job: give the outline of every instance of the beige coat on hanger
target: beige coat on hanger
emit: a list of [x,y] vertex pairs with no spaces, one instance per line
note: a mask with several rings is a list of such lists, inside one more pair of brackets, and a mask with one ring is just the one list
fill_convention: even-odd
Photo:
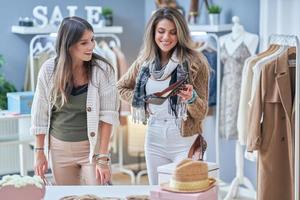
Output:
[[262,69],[259,86],[256,91],[253,103],[250,111],[249,120],[249,132],[247,140],[247,146],[249,151],[258,150],[258,183],[257,200],[288,200],[293,199],[293,150],[294,124],[293,94],[292,89],[294,84],[295,78],[294,68],[289,68],[288,63],[288,53],[286,52],[274,60],[269,63]]

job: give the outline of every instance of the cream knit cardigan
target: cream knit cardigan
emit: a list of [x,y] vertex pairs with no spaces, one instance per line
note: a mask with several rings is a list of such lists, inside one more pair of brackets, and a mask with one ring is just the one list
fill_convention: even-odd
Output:
[[[112,70],[108,70],[109,67],[105,62],[99,61],[100,66],[104,69],[104,71],[94,65],[92,68],[92,81],[89,81],[88,88],[86,105],[87,117],[87,124],[88,138],[90,145],[90,152],[89,156],[90,162],[92,162],[92,158],[95,153],[99,153],[100,137],[99,122],[102,121],[114,125],[119,125],[119,115],[118,111],[119,105],[119,99],[117,94],[115,74]],[[46,134],[44,146],[46,151],[46,155],[48,156],[49,146],[49,131],[52,106],[50,102],[50,89],[53,85],[53,79],[52,75],[54,67],[54,58],[49,58],[42,66],[39,72],[36,89],[32,105],[31,116],[31,125],[30,132],[35,135],[42,134]],[[107,70],[107,73],[103,72]]]

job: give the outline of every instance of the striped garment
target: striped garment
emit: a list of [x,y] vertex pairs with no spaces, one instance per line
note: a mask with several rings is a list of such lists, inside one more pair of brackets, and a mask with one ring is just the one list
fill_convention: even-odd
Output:
[[[119,99],[117,93],[115,75],[114,70],[108,70],[109,66],[105,63],[99,60],[100,65],[107,73],[98,67],[92,67],[92,78],[88,85],[88,89],[86,105],[88,138],[90,143],[90,162],[92,162],[92,158],[95,153],[99,153],[100,145],[99,135],[101,134],[98,128],[100,120],[101,121],[114,125],[119,125],[119,115],[118,111],[119,105]],[[54,67],[54,58],[49,58],[42,66],[39,72],[37,84],[32,106],[31,115],[31,125],[30,132],[35,135],[42,134],[46,134],[44,148],[48,157],[49,145],[49,133],[52,105],[50,102],[50,91],[53,84],[53,77],[52,75]]]

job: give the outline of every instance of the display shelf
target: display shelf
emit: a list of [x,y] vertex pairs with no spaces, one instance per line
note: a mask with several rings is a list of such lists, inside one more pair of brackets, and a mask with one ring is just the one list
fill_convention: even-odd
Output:
[[[32,34],[44,34],[55,33],[58,31],[58,27],[54,26],[37,27],[33,27],[15,26],[15,25],[11,27],[11,32],[19,34],[27,35]],[[106,33],[119,34],[123,32],[123,27],[119,26],[101,27],[94,26],[94,33]]]
[[189,28],[191,32],[208,32],[213,33],[224,32],[231,31],[232,27],[232,24],[223,24],[219,25],[189,25]]

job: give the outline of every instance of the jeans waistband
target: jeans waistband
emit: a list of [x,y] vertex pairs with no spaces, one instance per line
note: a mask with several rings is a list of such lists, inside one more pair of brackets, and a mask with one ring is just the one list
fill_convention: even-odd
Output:
[[178,121],[179,123],[181,119],[177,118],[168,118],[152,117],[150,115],[149,119],[149,123],[151,124],[155,122],[156,123],[173,123],[178,124]]

